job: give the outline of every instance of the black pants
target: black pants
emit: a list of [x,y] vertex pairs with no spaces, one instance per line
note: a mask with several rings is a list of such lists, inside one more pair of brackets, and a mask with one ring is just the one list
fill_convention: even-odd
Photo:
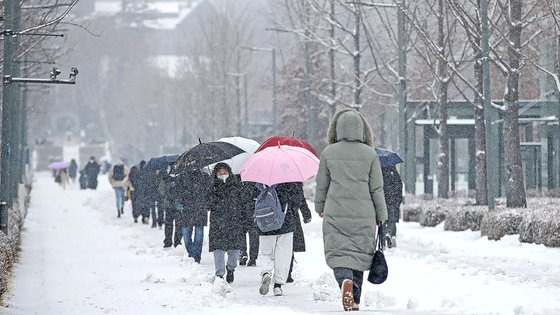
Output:
[[259,245],[259,233],[258,228],[255,224],[253,226],[246,231],[245,230],[244,237],[245,235],[245,240],[243,243],[240,256],[247,256],[247,246],[246,235],[249,234],[249,260],[255,261],[258,257]]
[[166,209],[165,214],[165,218],[164,223],[165,227],[164,231],[165,237],[164,242],[164,246],[169,246],[174,245],[175,247],[181,244],[182,236],[182,226],[179,220],[179,214],[176,210]]
[[164,214],[164,210],[163,207],[156,206],[156,202],[154,201],[150,201],[148,205],[149,209],[149,213],[151,213],[152,222],[152,226],[159,225],[159,226],[163,225]]
[[362,271],[353,270],[349,268],[338,267],[333,269],[335,277],[341,289],[342,284],[345,279],[349,279],[353,281],[353,295],[355,303],[359,304],[360,302],[362,288],[363,280],[363,276],[364,272]]
[[391,222],[387,221],[387,222],[383,224],[383,231],[382,231],[384,235],[388,234],[391,236],[396,236],[397,231],[396,222]]

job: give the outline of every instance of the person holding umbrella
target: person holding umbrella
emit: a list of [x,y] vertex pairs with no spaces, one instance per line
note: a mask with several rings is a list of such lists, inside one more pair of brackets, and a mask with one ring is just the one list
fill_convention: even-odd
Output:
[[388,214],[388,218],[384,225],[382,230],[384,237],[384,241],[388,248],[396,247],[396,223],[399,222],[400,216],[400,205],[403,200],[403,185],[401,177],[397,170],[396,165],[397,164],[403,163],[402,158],[395,152],[382,148],[374,148],[379,158],[383,176],[385,201],[387,206]]
[[278,145],[266,148],[250,157],[242,166],[240,173],[243,181],[256,182],[261,192],[255,204],[255,215],[257,223],[261,231],[258,263],[262,267],[261,276],[261,284],[258,292],[262,295],[267,295],[270,289],[270,283],[274,282],[273,293],[277,296],[283,295],[282,285],[286,283],[288,277],[293,250],[294,225],[294,212],[301,207],[304,198],[301,189],[302,182],[317,174],[319,161],[313,153],[304,148],[285,145]]
[[373,146],[373,136],[370,126],[359,112],[353,109],[346,108],[337,112],[331,121],[328,132],[328,145],[321,155],[319,169],[316,179],[317,185],[316,189],[315,210],[323,220],[323,234],[325,257],[328,266],[333,269],[335,277],[342,291],[342,303],[344,311],[359,310],[362,283],[364,271],[370,269],[375,250],[376,226],[381,226],[388,216],[383,189],[383,179],[379,159]]

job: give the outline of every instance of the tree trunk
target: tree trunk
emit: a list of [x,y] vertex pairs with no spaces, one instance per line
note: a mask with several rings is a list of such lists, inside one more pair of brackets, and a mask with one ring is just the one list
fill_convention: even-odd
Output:
[[487,180],[486,171],[486,137],[484,115],[484,101],[481,95],[483,95],[483,72],[482,61],[481,38],[479,37],[475,40],[479,45],[472,45],[475,52],[474,74],[476,81],[476,87],[479,94],[476,94],[474,102],[476,106],[475,111],[475,148],[476,188],[476,205],[488,205],[488,199]]
[[[330,23],[329,35],[331,40],[331,46],[332,46],[329,50],[330,71],[331,81],[331,100],[330,109],[331,117],[333,117],[336,112],[336,76],[335,55],[335,51],[334,47],[335,41],[335,25],[332,23]],[[330,0],[330,17],[333,22],[335,18],[336,9],[335,0]]]
[[503,135],[504,143],[504,152],[506,167],[506,191],[507,207],[526,207],[526,197],[522,164],[520,144],[518,116],[519,84],[520,56],[518,52],[521,48],[521,38],[522,24],[521,20],[522,6],[522,0],[510,0],[509,7],[509,12],[511,21],[508,38],[513,47],[508,47],[509,67],[512,69],[508,72],[507,79],[507,86],[504,97],[504,104],[506,109],[504,115]]
[[353,37],[354,41],[353,64],[354,62],[354,106],[358,109],[362,107],[361,98],[362,87],[361,76],[361,68],[360,64],[361,60],[360,34],[361,17],[361,13],[360,9],[359,4],[354,5],[355,13],[354,11],[355,27],[355,32]]
[[444,44],[445,46],[444,21],[444,0],[439,0],[438,25],[438,44],[441,54],[438,58],[437,62],[438,80],[438,102],[440,109],[440,113],[439,117],[440,121],[439,140],[438,174],[438,196],[441,198],[449,198],[449,141],[447,129],[448,109],[447,105],[448,101],[448,87],[449,81],[447,73]]

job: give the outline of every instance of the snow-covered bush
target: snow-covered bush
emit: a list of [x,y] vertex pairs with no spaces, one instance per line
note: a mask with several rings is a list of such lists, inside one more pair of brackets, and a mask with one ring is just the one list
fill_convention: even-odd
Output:
[[519,238],[521,242],[541,244],[552,247],[560,247],[560,209],[549,209],[545,208],[543,209],[529,209],[521,222],[519,226]]
[[8,221],[9,225],[7,235],[1,232],[0,233],[0,301],[2,300],[2,296],[8,290],[8,281],[10,278],[11,268],[16,258],[17,249],[20,242],[20,234],[23,223],[23,218],[17,204],[9,210],[9,217]]
[[419,222],[423,214],[423,210],[419,204],[406,204],[402,206],[402,210],[403,220],[405,222]]
[[483,217],[480,230],[482,236],[486,236],[492,240],[498,240],[507,235],[519,234],[519,226],[523,218],[523,212],[527,212],[527,209],[497,209],[499,210],[489,212]]
[[445,221],[448,212],[444,207],[439,205],[435,205],[426,209],[420,219],[420,223],[422,226],[429,227],[434,227]]
[[473,231],[477,231],[480,230],[481,223],[484,216],[487,212],[487,207],[483,206],[463,206],[455,211],[451,211],[447,214],[444,226],[444,229],[450,231],[464,231],[469,229]]

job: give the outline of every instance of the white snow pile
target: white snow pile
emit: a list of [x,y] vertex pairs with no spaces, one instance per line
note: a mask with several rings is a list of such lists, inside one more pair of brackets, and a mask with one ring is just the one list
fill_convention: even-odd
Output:
[[313,291],[313,299],[316,301],[335,301],[340,299],[341,293],[335,278],[332,273],[324,273],[316,280],[312,287]]
[[481,223],[481,235],[486,236],[491,240],[498,240],[507,235],[512,235],[520,233],[518,229],[523,218],[524,212],[529,211],[526,209],[517,209],[513,208],[511,209],[502,209],[490,212],[485,215]]

